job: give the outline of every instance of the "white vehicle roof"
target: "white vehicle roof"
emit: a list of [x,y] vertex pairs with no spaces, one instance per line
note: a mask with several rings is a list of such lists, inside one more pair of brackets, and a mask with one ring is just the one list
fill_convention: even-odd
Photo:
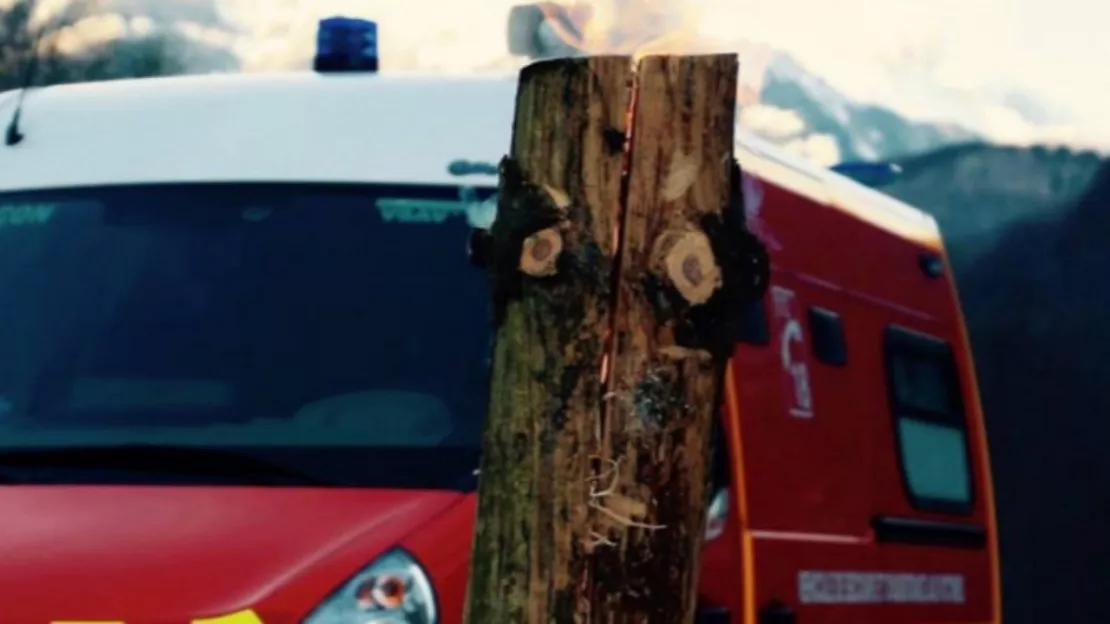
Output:
[[[496,176],[485,174],[454,176],[447,167],[459,159],[495,165],[509,149],[516,87],[516,76],[462,77],[299,73],[253,75],[231,74],[121,80],[50,87],[27,91],[20,126],[26,138],[13,148],[0,145],[0,192],[8,191],[108,185],[197,182],[263,182],[374,183],[495,186]],[[816,201],[838,207],[893,233],[935,246],[940,237],[932,216],[794,156],[741,130],[735,154],[745,170],[770,183],[785,186]],[[6,126],[14,109],[17,93],[0,93],[0,129]]]
[[[100,185],[208,181],[373,182],[457,184],[446,168],[453,159],[496,161],[508,150],[515,91],[515,81],[357,75],[322,75],[307,72],[275,75],[209,75],[112,81],[60,86],[28,91],[20,125],[26,137],[18,146],[0,149],[0,190]],[[0,123],[6,125],[16,98],[12,92],[0,99]]]

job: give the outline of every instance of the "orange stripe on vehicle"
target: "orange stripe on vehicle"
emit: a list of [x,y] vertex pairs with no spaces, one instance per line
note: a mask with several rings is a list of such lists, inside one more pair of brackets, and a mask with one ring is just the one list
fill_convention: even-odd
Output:
[[730,435],[730,442],[733,452],[732,460],[733,487],[739,524],[740,544],[742,559],[743,609],[743,624],[755,624],[755,602],[753,542],[749,528],[749,518],[746,492],[745,467],[743,456],[739,402],[731,358],[727,365],[724,379],[726,404],[728,414],[731,420]]
[[950,291],[954,304],[960,337],[963,348],[963,354],[966,359],[965,378],[971,383],[965,383],[973,398],[973,407],[972,412],[979,453],[978,465],[985,497],[987,524],[989,528],[988,542],[992,571],[992,611],[990,624],[1001,624],[1002,618],[1001,577],[998,544],[996,510],[989,447],[975,364],[968,331],[954,276],[949,269],[948,274]]

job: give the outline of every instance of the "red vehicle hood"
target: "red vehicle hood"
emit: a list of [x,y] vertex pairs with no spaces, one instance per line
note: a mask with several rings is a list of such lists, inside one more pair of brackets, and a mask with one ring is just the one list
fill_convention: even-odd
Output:
[[[364,564],[460,498],[457,493],[337,489],[161,487],[18,487],[0,487],[0,593],[4,624],[44,624],[59,620],[187,623],[193,618],[224,614],[253,606],[316,563],[329,559],[328,570],[334,570],[336,556]],[[326,581],[338,585],[344,578]]]

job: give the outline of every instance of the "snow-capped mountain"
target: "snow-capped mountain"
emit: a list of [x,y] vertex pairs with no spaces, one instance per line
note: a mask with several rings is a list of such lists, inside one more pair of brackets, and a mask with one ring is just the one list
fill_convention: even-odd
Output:
[[884,160],[908,154],[928,151],[948,145],[981,139],[976,133],[958,126],[935,124],[913,121],[888,108],[854,101],[802,67],[790,56],[780,53],[773,55],[767,66],[760,91],[760,102],[741,110],[740,123],[765,138],[826,165],[855,160]]

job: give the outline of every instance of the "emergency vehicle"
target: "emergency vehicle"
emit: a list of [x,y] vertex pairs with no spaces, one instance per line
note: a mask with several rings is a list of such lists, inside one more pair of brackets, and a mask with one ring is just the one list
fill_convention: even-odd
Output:
[[[491,345],[486,276],[467,262],[467,240],[493,217],[497,162],[509,147],[516,77],[437,78],[376,74],[376,62],[360,67],[325,62],[306,73],[158,78],[51,87],[0,94],[0,121],[12,120],[0,161],[0,623],[23,624],[69,621],[138,624],[459,624],[476,506],[475,488]],[[773,264],[771,290],[747,312],[726,383],[701,579],[699,622],[904,624],[999,622],[998,556],[987,445],[966,331],[937,224],[922,212],[740,132],[737,148],[750,226],[767,244]]]

